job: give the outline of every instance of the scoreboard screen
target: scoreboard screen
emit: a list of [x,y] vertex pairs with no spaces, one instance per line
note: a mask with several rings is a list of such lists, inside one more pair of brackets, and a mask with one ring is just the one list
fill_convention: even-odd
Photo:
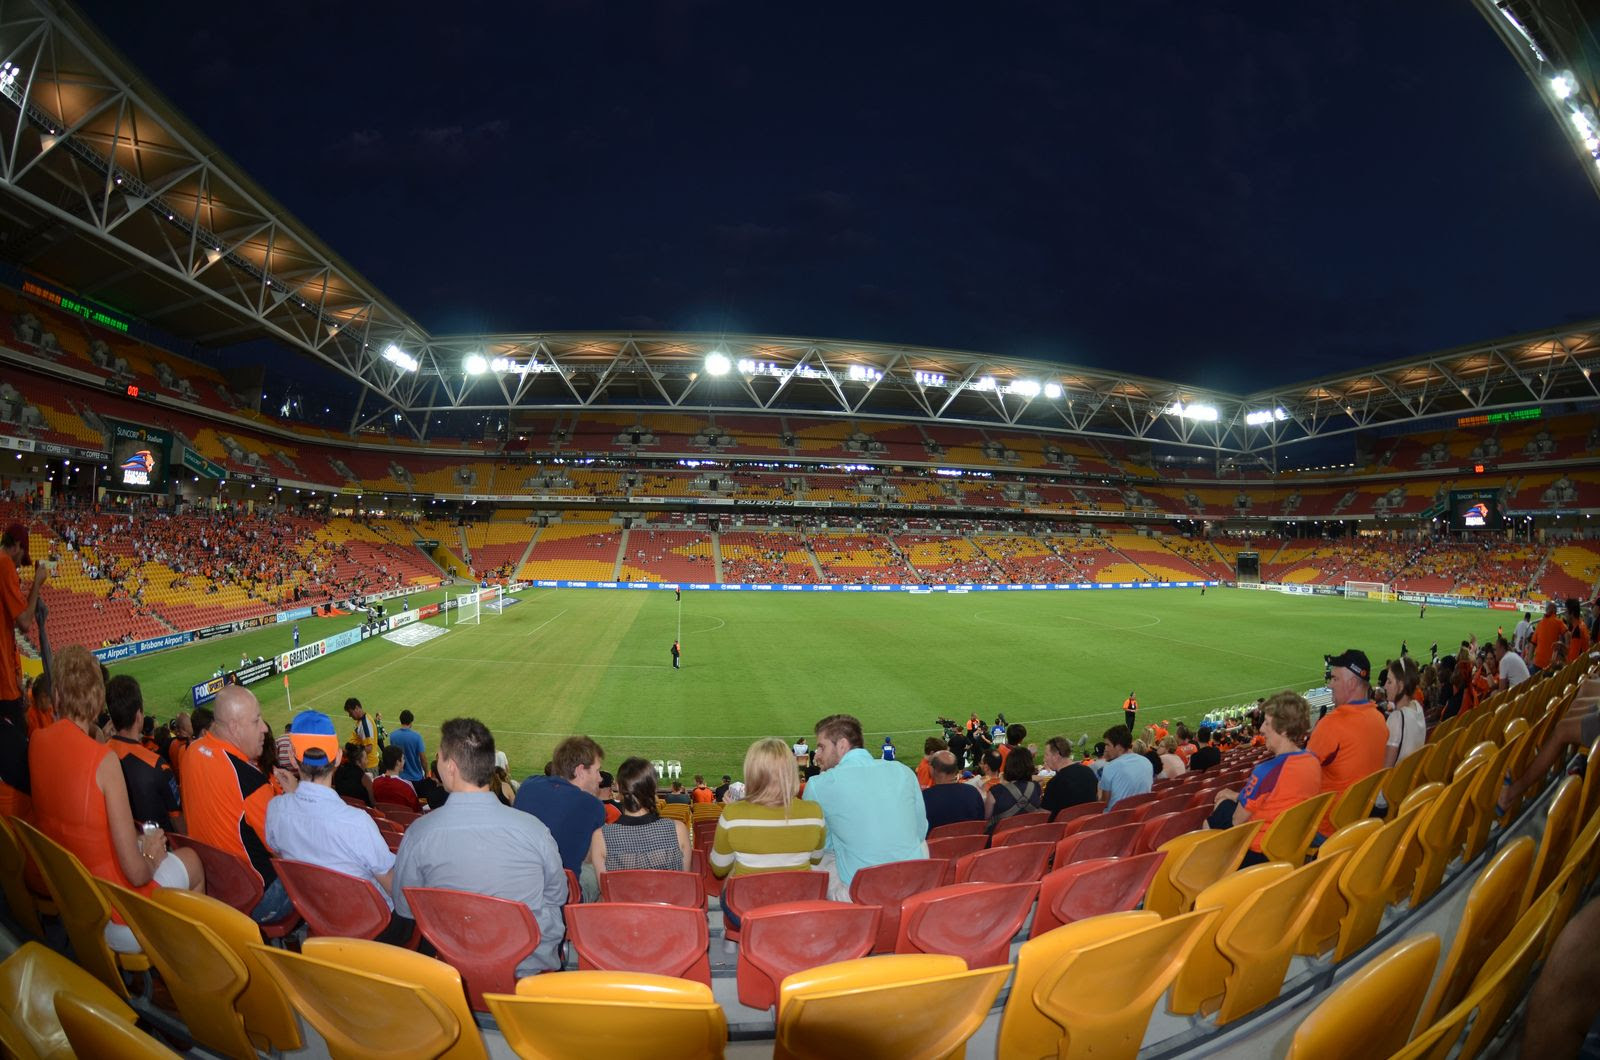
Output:
[[117,421],[107,421],[110,429],[111,460],[104,483],[106,489],[123,492],[152,493],[163,491],[167,485],[171,435],[168,431]]
[[1451,529],[1470,531],[1504,529],[1506,523],[1499,490],[1458,490],[1451,493],[1449,509]]

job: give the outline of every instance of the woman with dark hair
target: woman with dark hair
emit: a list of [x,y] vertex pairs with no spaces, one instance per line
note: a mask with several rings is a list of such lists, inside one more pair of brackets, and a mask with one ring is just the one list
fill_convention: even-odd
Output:
[[366,744],[353,741],[345,744],[343,758],[334,773],[333,786],[336,793],[342,797],[353,799],[375,808],[372,781],[366,772]]
[[1390,662],[1384,672],[1383,687],[1390,704],[1386,720],[1389,735],[1386,746],[1385,766],[1389,767],[1421,749],[1426,741],[1426,724],[1423,710],[1416,698],[1421,679],[1418,667],[1408,656]]
[[1000,821],[1017,814],[1041,810],[1042,788],[1033,780],[1034,758],[1028,747],[1015,747],[1005,757],[1001,772],[1001,781],[989,790],[987,797],[990,803],[990,830]]
[[660,869],[687,871],[690,863],[691,839],[684,823],[660,817],[656,803],[657,784],[654,769],[649,760],[633,757],[624,761],[616,773],[616,786],[619,793],[621,814],[616,822],[606,824],[594,833],[588,857],[597,873],[629,869]]

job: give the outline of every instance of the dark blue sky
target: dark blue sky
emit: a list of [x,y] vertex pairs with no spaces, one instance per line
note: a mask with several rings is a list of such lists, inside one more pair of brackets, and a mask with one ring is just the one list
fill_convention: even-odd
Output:
[[1592,261],[1600,236],[1600,204],[1555,118],[1489,25],[1463,0],[1357,0],[1336,5],[1166,2],[794,6],[721,2],[477,4],[419,6],[285,2],[267,6],[91,2],[81,8],[153,83],[275,197],[414,318],[435,332],[626,328],[784,333],[951,346],[1113,368],[1241,391],[1600,314]]

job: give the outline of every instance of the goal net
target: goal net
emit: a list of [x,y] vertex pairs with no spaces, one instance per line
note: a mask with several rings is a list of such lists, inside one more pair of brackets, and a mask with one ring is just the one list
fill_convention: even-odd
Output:
[[476,625],[481,623],[481,607],[478,590],[475,589],[469,593],[459,595],[456,599],[456,626],[469,624]]
[[1396,594],[1388,583],[1364,581],[1345,581],[1344,594],[1347,599],[1374,599],[1392,601],[1396,599]]

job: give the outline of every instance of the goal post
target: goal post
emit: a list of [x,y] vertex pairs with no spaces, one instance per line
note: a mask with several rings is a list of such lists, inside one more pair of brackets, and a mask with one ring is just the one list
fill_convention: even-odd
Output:
[[471,592],[459,595],[456,599],[456,626],[471,624],[476,625],[481,624],[481,607],[478,590],[474,588]]
[[1375,599],[1387,601],[1394,601],[1397,597],[1389,583],[1366,581],[1345,581],[1344,594],[1347,599]]

